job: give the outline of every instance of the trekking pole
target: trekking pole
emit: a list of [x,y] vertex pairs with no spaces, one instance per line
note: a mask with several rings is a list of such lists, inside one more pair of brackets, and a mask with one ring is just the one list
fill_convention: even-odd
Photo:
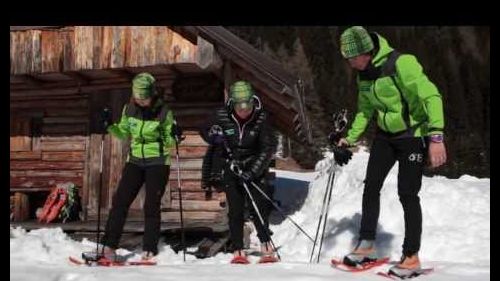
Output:
[[182,196],[182,192],[180,176],[180,169],[179,152],[178,145],[180,141],[181,140],[177,134],[175,134],[176,157],[177,169],[178,193],[179,191],[179,206],[181,230],[181,246],[183,249],[183,260],[185,263],[186,259],[186,253],[185,238],[185,234],[183,220],[183,213]]
[[264,220],[250,191],[248,188],[247,184],[243,181],[243,186],[249,197],[253,206],[255,211],[256,211],[257,215],[262,226],[266,232],[266,235],[269,237],[271,245],[273,249],[276,253],[279,260],[281,260],[278,250],[273,241],[269,232],[269,230],[267,226],[265,225]]
[[322,204],[322,206],[320,211],[320,215],[317,227],[313,244],[313,246],[310,257],[310,263],[312,262],[317,241],[321,224],[325,210],[326,201],[328,196],[330,185],[331,180],[333,176],[333,170],[329,175],[327,182],[326,188]]
[[[110,112],[109,108],[105,107],[102,112],[101,120],[102,130],[101,138],[100,155],[100,162],[99,171],[100,175],[99,179],[98,202],[97,224],[96,251],[96,260],[99,259],[99,252],[100,232],[100,228],[101,206],[102,188],[103,180],[103,159],[104,149],[103,151],[105,136],[106,128],[107,128],[110,116]],[[101,256],[105,255],[104,254],[104,245],[102,246]]]
[[285,218],[289,220],[312,242],[314,242],[314,239],[301,227],[289,216],[269,197],[259,186],[252,181],[250,181],[250,184],[258,191],[263,195],[263,197],[267,199],[281,215]]
[[329,193],[327,202],[326,203],[326,211],[323,226],[322,233],[319,245],[318,253],[316,262],[319,263],[320,256],[325,233],[326,225],[328,219],[329,209],[329,204],[330,206],[332,192],[335,180],[335,171],[333,170],[335,167],[334,165],[332,168],[332,179],[330,183]]

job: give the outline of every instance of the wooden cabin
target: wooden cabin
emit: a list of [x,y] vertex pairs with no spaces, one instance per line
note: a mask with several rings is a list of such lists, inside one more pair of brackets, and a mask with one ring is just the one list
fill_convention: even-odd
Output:
[[[216,108],[224,105],[229,85],[237,79],[246,79],[254,85],[276,128],[283,134],[304,143],[310,142],[311,136],[304,110],[304,98],[300,80],[286,71],[282,67],[224,28],[217,26],[10,26],[10,188],[14,209],[13,219],[22,225],[41,226],[34,222],[36,209],[42,207],[49,190],[57,184],[70,181],[78,185],[82,201],[84,222],[96,220],[100,174],[101,146],[102,134],[98,131],[100,111],[106,106],[111,108],[114,120],[118,120],[123,106],[129,99],[132,78],[138,73],[146,71],[152,73],[157,81],[158,89],[170,105],[178,122],[185,130],[186,138],[179,147],[184,220],[187,227],[208,227],[214,230],[226,230],[226,213],[220,202],[224,200],[224,194],[215,193],[208,199],[200,187],[202,159],[207,145],[199,135],[199,128]],[[111,205],[112,194],[117,186],[128,151],[128,143],[104,134],[103,156],[102,215],[103,222]],[[169,182],[162,203],[162,229],[179,227],[179,210],[175,151],[172,151],[172,164]],[[130,209],[126,230],[141,231],[143,195],[142,190]],[[68,223],[63,228],[71,230],[72,224]],[[72,229],[78,231],[81,225]]]

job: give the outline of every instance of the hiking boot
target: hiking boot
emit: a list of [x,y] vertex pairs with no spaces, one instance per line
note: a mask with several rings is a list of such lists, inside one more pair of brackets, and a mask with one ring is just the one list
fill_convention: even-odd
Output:
[[405,278],[412,277],[418,275],[420,270],[421,270],[421,264],[417,254],[413,254],[415,255],[407,256],[403,255],[399,263],[395,265],[389,269],[389,274],[394,275],[395,275],[401,278]]
[[343,263],[349,266],[358,266],[368,262],[377,261],[378,257],[376,253],[374,242],[373,240],[360,240],[354,250],[349,254],[344,257]]

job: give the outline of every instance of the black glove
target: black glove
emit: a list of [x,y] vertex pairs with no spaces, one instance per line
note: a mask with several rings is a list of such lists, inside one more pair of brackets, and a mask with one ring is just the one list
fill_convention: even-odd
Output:
[[333,133],[330,133],[328,137],[329,143],[329,144],[334,145],[336,145],[341,138],[341,134],[336,132],[331,132]]
[[242,172],[240,176],[240,178],[241,178],[246,182],[252,182],[254,177],[253,178],[253,174],[250,172]]
[[112,116],[111,111],[108,107],[104,107],[100,114],[100,122],[102,130],[105,132],[110,125],[112,124]]
[[218,145],[223,143],[224,141],[224,137],[222,129],[219,125],[213,125],[210,129],[208,133],[208,140],[210,144]]
[[171,136],[179,142],[183,140],[184,139],[183,135],[183,131],[181,127],[175,122],[172,124],[171,131]]
[[334,158],[336,163],[340,166],[342,166],[346,164],[351,160],[352,156],[353,153],[349,150],[347,148],[335,146],[333,148]]

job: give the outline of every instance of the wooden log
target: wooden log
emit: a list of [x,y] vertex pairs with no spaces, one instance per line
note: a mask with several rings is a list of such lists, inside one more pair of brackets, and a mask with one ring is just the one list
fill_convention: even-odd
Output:
[[[218,202],[226,200],[225,199],[225,194],[223,193],[218,193],[214,191],[212,193],[211,198],[207,198],[205,193],[204,191],[198,192],[184,192],[183,190],[182,195],[182,199],[185,200],[206,201],[214,201],[214,200]],[[177,192],[172,192],[171,195],[172,200],[174,201],[179,199],[179,193]]]
[[41,154],[41,159],[44,161],[59,161],[76,162],[80,162],[84,163],[85,161],[85,151],[66,151],[62,152],[56,151],[46,151],[42,153]]
[[71,125],[67,124],[45,124],[42,128],[42,134],[47,135],[55,134],[60,135],[86,135],[88,132],[88,125],[86,124],[75,124]]
[[50,177],[59,178],[57,177],[64,178],[75,178],[82,177],[83,175],[83,171],[73,170],[75,171],[57,170],[11,170],[10,172],[10,176],[13,177]]
[[10,106],[11,110],[14,109],[28,109],[32,110],[34,108],[59,108],[63,106],[67,108],[85,108],[89,105],[87,99],[75,99],[73,100],[44,100],[42,101],[38,100],[20,101],[15,103],[11,103]]
[[63,117],[47,117],[43,118],[43,123],[46,124],[88,124],[90,119],[86,116],[78,117],[71,117],[65,116]]
[[[179,149],[179,156],[181,159],[188,158],[200,158],[204,157],[205,154],[207,149],[207,146],[180,146]],[[171,155],[175,157],[175,149],[171,149]]]
[[[200,180],[182,180],[181,183],[182,190],[188,192],[197,192],[197,191],[201,192],[203,191],[201,188],[201,184]],[[178,183],[176,179],[175,180],[169,179],[169,185],[171,188],[171,190],[177,190],[178,186]]]
[[[185,221],[208,221],[214,223],[215,223],[219,222],[223,220],[222,215],[218,212],[208,212],[198,211],[194,211],[192,212],[183,212],[183,218]],[[179,211],[169,211],[165,212],[162,212],[161,217],[162,221],[173,222],[180,222],[180,216]]]
[[62,116],[66,117],[79,116],[84,117],[88,116],[88,110],[85,108],[76,108],[72,109],[62,108],[54,108],[50,110],[46,110],[44,113],[44,116],[49,117],[62,117]]
[[10,151],[10,159],[13,160],[33,160],[40,159],[42,158],[42,154],[41,151]]
[[46,161],[29,161],[10,160],[10,169],[13,170],[83,170],[84,166],[83,162],[55,161],[46,162]]
[[[183,210],[187,212],[194,211],[198,211],[217,212],[222,211],[225,209],[220,207],[219,201],[214,200],[214,201],[204,201],[183,200],[182,205],[183,203]],[[179,201],[177,200],[173,200],[171,206],[172,210],[179,210]]]
[[41,147],[42,151],[85,151],[85,144],[84,142],[72,141],[53,141],[47,142],[42,140]]
[[41,136],[41,141],[44,142],[76,142],[81,143],[79,142],[84,142],[89,138],[86,136]]
[[47,177],[40,177],[25,176],[21,177],[10,177],[10,189],[16,188],[37,189],[48,189],[53,187],[58,184],[63,183],[72,182],[78,186],[82,186],[83,182],[82,177],[51,177],[53,176]]
[[[200,159],[179,159],[179,163],[181,171],[182,170],[201,170],[202,166],[202,160]],[[175,170],[178,166],[176,161],[173,161],[171,165],[171,169]]]
[[[182,169],[180,173],[181,179],[181,183],[182,185],[182,180],[200,180],[201,178],[201,171],[195,170],[197,171],[186,170],[182,171]],[[170,173],[170,180],[177,180],[177,171],[173,170],[171,170]]]

